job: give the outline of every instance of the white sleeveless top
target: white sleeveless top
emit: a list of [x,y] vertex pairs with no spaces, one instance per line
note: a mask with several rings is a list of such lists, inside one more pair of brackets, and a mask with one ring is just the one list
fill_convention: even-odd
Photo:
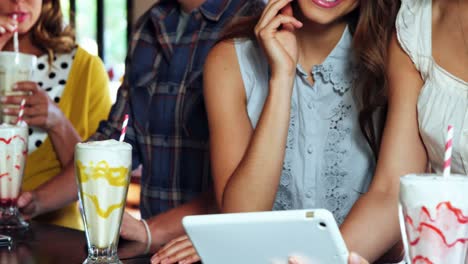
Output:
[[468,175],[468,83],[451,74],[438,65],[432,56],[432,0],[402,0],[402,5],[396,20],[396,28],[398,39],[402,48],[409,56],[420,73],[424,82],[417,102],[419,128],[422,139],[426,148],[431,166],[435,173],[442,174],[447,125],[453,125],[455,129],[453,145],[452,172],[461,174]]

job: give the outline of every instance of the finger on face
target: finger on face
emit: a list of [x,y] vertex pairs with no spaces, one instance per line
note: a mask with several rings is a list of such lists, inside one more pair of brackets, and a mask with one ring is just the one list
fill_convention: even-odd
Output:
[[289,16],[281,15],[277,15],[268,26],[263,29],[267,30],[264,32],[270,32],[267,34],[270,34],[276,32],[280,26],[284,26],[284,29],[292,31],[296,28],[299,28],[303,26],[302,22],[299,21],[293,17]]
[[270,23],[271,20],[280,13],[281,10],[293,0],[278,0],[276,1],[271,1],[265,8],[259,21],[257,26],[259,29],[263,28]]
[[291,16],[293,16],[293,10],[291,5],[290,3],[288,4],[284,7],[281,9],[280,13],[284,15]]

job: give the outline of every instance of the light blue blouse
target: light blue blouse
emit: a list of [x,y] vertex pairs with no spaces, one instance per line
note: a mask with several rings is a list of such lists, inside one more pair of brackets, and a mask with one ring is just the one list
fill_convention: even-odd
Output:
[[[282,173],[273,210],[281,210],[315,208],[325,208],[332,212],[338,223],[342,223],[352,206],[362,193],[366,192],[374,171],[375,164],[372,156],[372,152],[361,132],[358,121],[358,112],[353,93],[353,83],[356,78],[356,70],[351,48],[352,36],[346,28],[339,42],[322,64],[314,66],[311,72],[315,81],[313,86],[307,80],[307,72],[298,64],[291,102],[291,115]],[[254,129],[261,114],[269,89],[268,82],[269,76],[268,63],[257,43],[251,40],[236,40],[235,45],[246,94],[248,115]]]

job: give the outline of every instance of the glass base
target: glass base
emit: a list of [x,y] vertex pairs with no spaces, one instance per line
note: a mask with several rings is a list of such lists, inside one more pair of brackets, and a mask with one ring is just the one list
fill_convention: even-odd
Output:
[[89,257],[82,263],[84,264],[122,264],[122,263],[117,256],[113,257],[96,257],[98,258]]
[[17,207],[15,206],[10,206],[8,207],[0,207],[0,229],[25,229],[29,227],[29,224],[25,221],[24,221],[19,212]]
[[88,255],[87,259],[82,263],[85,264],[122,264],[117,254],[116,246],[112,245],[106,248],[100,248],[92,246],[89,248]]

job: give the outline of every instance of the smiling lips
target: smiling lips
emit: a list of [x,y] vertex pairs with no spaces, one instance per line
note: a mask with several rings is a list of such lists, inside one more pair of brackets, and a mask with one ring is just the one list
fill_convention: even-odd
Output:
[[320,7],[325,8],[333,8],[339,5],[343,0],[312,0],[314,3]]

